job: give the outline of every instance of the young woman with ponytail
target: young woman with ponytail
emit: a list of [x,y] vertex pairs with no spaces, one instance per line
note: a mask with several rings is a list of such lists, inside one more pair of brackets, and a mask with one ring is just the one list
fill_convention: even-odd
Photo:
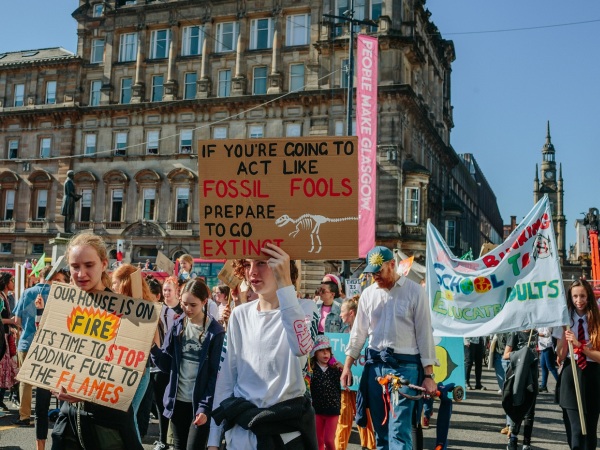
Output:
[[182,289],[181,302],[184,313],[174,323],[161,346],[159,336],[155,336],[155,343],[151,351],[153,361],[160,370],[169,374],[169,383],[165,391],[163,400],[164,408],[163,415],[171,420],[175,450],[179,450],[205,448],[208,436],[216,381],[225,334],[222,326],[207,311],[207,303],[211,293],[202,279],[197,278],[187,282]]

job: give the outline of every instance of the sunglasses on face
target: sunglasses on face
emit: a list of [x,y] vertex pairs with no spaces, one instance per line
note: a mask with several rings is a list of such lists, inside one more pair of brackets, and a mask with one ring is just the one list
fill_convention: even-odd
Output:
[[324,294],[331,293],[331,291],[321,288],[320,290],[319,288],[319,294]]

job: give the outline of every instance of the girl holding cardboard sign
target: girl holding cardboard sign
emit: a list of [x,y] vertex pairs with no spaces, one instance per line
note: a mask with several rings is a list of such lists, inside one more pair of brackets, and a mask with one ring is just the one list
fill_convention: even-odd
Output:
[[[132,406],[126,411],[122,411],[97,404],[80,400],[68,394],[63,386],[60,391],[53,394],[60,400],[64,400],[59,416],[55,424],[52,435],[53,441],[52,450],[69,450],[73,449],[84,450],[106,449],[121,450],[142,450],[143,448],[137,437]],[[71,275],[71,282],[84,291],[103,290],[110,291],[111,280],[106,272],[108,261],[106,246],[101,237],[91,234],[83,233],[74,237],[68,244],[65,254]]]
[[165,391],[163,401],[164,408],[163,415],[170,418],[175,450],[188,450],[205,448],[209,433],[209,428],[216,382],[225,334],[223,327],[208,312],[208,300],[211,292],[202,279],[197,278],[187,282],[183,288],[181,299],[184,314],[178,318],[160,346],[159,336],[155,336],[155,343],[151,350],[152,360],[160,370],[169,374],[169,383]]

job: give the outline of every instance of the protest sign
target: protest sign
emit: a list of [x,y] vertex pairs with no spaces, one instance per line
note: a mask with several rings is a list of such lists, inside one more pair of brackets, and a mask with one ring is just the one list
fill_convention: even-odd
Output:
[[159,251],[156,258],[156,266],[158,270],[163,271],[173,276],[175,263],[166,255],[163,252]]
[[[349,342],[350,333],[330,333],[328,332],[324,334],[329,337],[333,356],[338,361],[344,364],[346,357],[345,353]],[[357,391],[360,383],[360,379],[364,370],[365,362],[365,353],[364,348],[366,348],[368,341],[367,341],[358,359],[354,363],[351,369],[353,380],[352,384],[349,388],[350,390]]]
[[235,275],[233,265],[233,260],[228,260],[218,274],[218,279],[226,285],[232,290],[236,288],[242,281],[242,280]]
[[53,282],[39,328],[18,375],[19,381],[50,390],[58,391],[63,386],[71,396],[120,410],[127,410],[132,400],[144,371],[160,313],[161,304],[134,299],[107,291],[94,291],[87,293],[74,286]]
[[205,258],[221,258],[225,259],[265,257],[260,250],[268,243],[273,243],[283,248],[294,259],[355,259],[358,255],[358,154],[356,137],[287,137],[289,138],[200,141],[198,146],[200,195],[200,253]]
[[522,330],[531,328],[559,326],[568,323],[568,315],[549,202],[546,196],[540,200],[512,233],[505,242],[475,261],[460,260],[453,255],[434,226],[428,223],[427,246],[427,283],[434,336],[486,336],[494,333]]
[[351,298],[355,295],[360,295],[362,291],[361,286],[361,280],[356,278],[345,279],[345,290],[346,298]]

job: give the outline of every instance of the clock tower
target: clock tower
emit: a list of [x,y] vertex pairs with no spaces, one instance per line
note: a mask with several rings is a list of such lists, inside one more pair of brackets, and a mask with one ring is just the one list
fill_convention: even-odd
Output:
[[562,264],[566,261],[566,220],[563,209],[563,196],[564,198],[562,171],[562,165],[559,165],[557,174],[555,155],[555,148],[551,141],[549,120],[548,120],[546,141],[542,149],[542,154],[541,173],[536,163],[536,170],[534,182],[534,204],[538,202],[544,195],[548,195],[552,212],[553,223],[556,236],[557,250]]

